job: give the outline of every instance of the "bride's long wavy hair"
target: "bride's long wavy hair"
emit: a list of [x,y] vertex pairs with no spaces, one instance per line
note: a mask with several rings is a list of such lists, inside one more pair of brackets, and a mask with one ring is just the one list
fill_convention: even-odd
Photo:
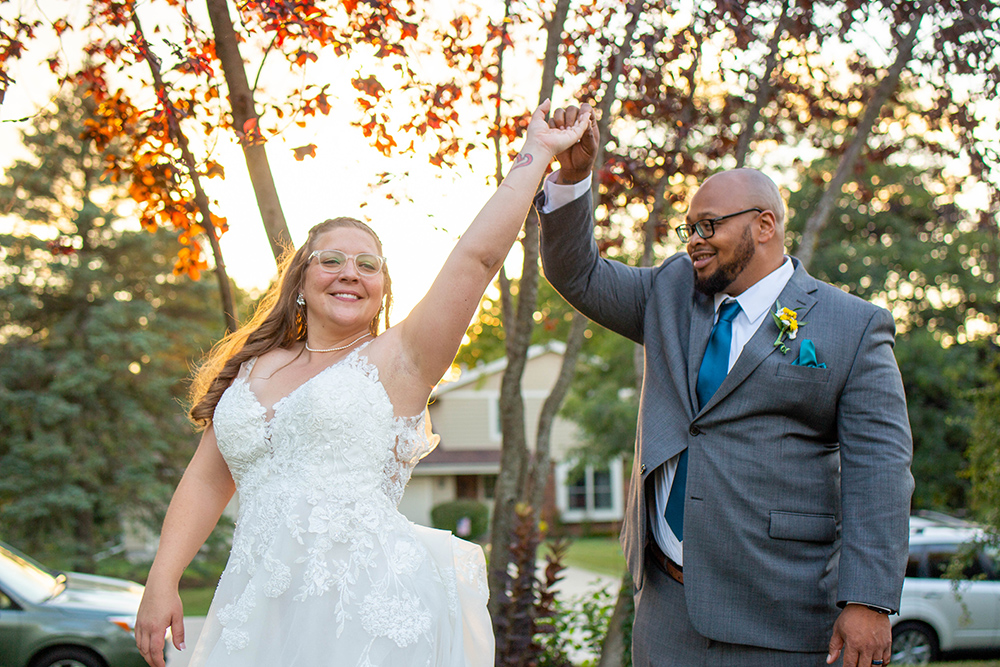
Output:
[[[307,328],[304,308],[299,306],[296,301],[311,252],[316,239],[325,232],[339,228],[359,228],[371,235],[375,242],[378,254],[382,255],[382,244],[375,232],[366,224],[353,218],[340,217],[324,221],[310,229],[306,242],[297,250],[284,253],[279,263],[279,276],[264,295],[250,320],[234,332],[226,336],[216,344],[196,370],[191,386],[190,397],[191,403],[190,418],[201,428],[207,427],[212,420],[217,403],[236,375],[243,362],[277,348],[286,348],[306,338]],[[389,313],[392,303],[391,281],[386,263],[382,269],[384,284],[383,299],[379,309],[369,326],[370,333],[377,337],[381,318],[385,329],[389,328]]]

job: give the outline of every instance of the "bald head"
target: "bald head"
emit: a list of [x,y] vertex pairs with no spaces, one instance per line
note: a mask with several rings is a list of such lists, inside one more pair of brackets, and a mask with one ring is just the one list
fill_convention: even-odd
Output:
[[705,180],[701,187],[718,187],[723,188],[731,194],[734,202],[745,208],[759,208],[772,211],[776,225],[780,230],[779,235],[783,235],[785,219],[785,205],[777,185],[765,174],[755,169],[747,168],[741,168],[717,173]]

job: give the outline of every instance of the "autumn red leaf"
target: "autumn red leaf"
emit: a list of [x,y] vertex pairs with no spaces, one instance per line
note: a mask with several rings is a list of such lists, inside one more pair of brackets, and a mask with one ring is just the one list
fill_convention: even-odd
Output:
[[265,143],[263,136],[258,126],[258,118],[251,118],[244,122],[242,130],[233,130],[239,138],[241,144],[248,145],[259,145]]
[[60,237],[60,238],[47,242],[47,247],[51,254],[55,256],[60,256],[71,255],[77,252],[75,247],[72,244],[72,239],[65,237]]
[[352,85],[358,90],[369,96],[378,98],[385,92],[384,88],[374,75],[363,78],[357,77],[352,80]]
[[300,50],[296,55],[294,62],[297,66],[303,66],[306,62],[310,61],[315,62],[318,60],[318,56],[315,53],[303,50]]
[[317,148],[316,144],[310,143],[293,149],[295,159],[298,161],[303,161],[307,157],[315,157]]
[[214,161],[208,161],[206,164],[205,173],[206,177],[211,178],[218,177],[224,179],[225,177],[225,171],[222,165]]

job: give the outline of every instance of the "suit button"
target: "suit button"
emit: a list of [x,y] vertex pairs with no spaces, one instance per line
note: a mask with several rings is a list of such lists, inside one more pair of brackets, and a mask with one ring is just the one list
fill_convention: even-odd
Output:
[[695,425],[691,425],[689,429],[689,434],[692,436],[696,436],[701,435],[702,431],[699,427]]
[[640,469],[640,474],[644,474],[646,470],[646,468],[645,464],[641,464]]

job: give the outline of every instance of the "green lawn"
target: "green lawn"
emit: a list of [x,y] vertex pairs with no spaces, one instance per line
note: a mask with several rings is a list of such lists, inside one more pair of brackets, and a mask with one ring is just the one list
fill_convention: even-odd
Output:
[[928,667],[1000,667],[1000,661],[992,660],[986,661],[970,661],[948,662],[941,662],[931,663]]
[[572,540],[564,564],[598,573],[618,577],[622,576],[625,570],[625,562],[617,537],[591,537]]
[[184,614],[187,616],[206,616],[215,591],[215,586],[205,586],[207,587],[187,588],[180,589],[180,595],[184,608]]

